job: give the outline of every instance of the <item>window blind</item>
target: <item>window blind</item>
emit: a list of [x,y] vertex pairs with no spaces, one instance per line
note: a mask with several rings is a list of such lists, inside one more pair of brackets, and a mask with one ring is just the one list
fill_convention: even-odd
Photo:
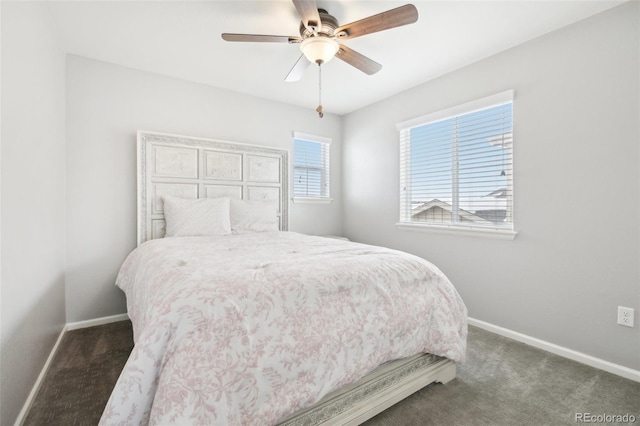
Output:
[[400,223],[433,224],[441,226],[477,227],[513,230],[513,92],[510,91],[404,123],[398,125],[400,136]]
[[293,192],[294,197],[307,198],[330,198],[330,142],[326,138],[314,137],[315,141],[309,137],[304,138],[303,135],[295,134],[294,141]]

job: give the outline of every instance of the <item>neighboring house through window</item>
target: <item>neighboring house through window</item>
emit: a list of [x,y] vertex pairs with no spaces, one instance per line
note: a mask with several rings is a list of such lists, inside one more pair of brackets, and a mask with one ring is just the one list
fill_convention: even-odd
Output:
[[330,149],[331,139],[323,137],[294,132],[293,178],[293,197],[295,202],[330,202]]
[[400,141],[400,228],[419,227],[453,230],[470,230],[515,236],[513,225],[513,91],[507,91],[398,124]]

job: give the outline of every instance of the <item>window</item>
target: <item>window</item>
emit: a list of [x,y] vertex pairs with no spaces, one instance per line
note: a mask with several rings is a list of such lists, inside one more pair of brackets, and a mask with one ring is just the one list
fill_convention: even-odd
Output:
[[400,222],[397,226],[407,225],[445,230],[468,230],[482,234],[497,233],[513,238],[513,140],[513,91],[508,91],[399,124],[400,144]]
[[301,202],[330,202],[330,146],[331,140],[327,138],[294,132],[293,181],[293,191],[294,201]]

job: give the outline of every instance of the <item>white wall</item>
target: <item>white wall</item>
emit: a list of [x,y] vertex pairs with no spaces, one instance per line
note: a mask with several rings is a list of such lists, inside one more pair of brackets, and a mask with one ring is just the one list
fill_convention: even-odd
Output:
[[8,425],[13,423],[47,358],[65,322],[64,281],[65,225],[64,214],[65,134],[64,77],[65,65],[64,54],[56,43],[45,4],[27,2],[15,3],[2,1],[0,5],[2,12],[2,95],[1,222],[1,358],[1,403],[0,424]]
[[[639,3],[631,2],[451,73],[346,116],[343,133],[343,232],[353,240],[398,248],[434,261],[451,279],[469,307],[469,316],[625,366],[640,370],[640,326],[629,328],[616,325],[617,305],[630,306],[640,313],[639,233],[640,203],[639,100]],[[398,231],[394,225],[398,220],[398,136],[395,123],[509,89],[517,90],[514,105],[515,225],[519,235],[512,241]]]
[[341,206],[340,169],[341,159],[341,118],[328,114],[319,120],[315,111],[264,100],[202,85],[182,81],[75,56],[67,56],[67,235],[67,264],[66,293],[67,321],[72,322],[127,312],[124,295],[114,284],[119,267],[136,242],[136,133],[138,129],[263,145],[292,149],[292,134],[296,131],[333,138],[331,161],[335,166],[331,175],[333,203],[328,205],[290,204],[290,230],[314,234],[341,234]]

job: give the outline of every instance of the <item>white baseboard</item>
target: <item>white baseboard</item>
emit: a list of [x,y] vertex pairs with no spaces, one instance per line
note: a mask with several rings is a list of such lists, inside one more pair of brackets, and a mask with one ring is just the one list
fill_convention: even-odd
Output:
[[67,330],[73,330],[91,327],[120,321],[127,320],[129,319],[128,314],[124,313],[126,314],[121,314],[93,319],[69,323],[68,322],[66,326]]
[[37,378],[35,383],[15,421],[14,426],[21,426],[24,422],[43,381],[60,344],[64,335],[67,330],[66,324],[61,331],[56,342],[53,347],[40,373]]
[[488,331],[546,351],[601,370],[635,381],[640,383],[640,371],[636,370],[610,362],[570,349],[539,339],[508,329],[469,317],[468,324],[481,328]]
[[46,374],[63,338],[65,333],[68,331],[95,326],[116,322],[129,319],[128,315],[126,313],[106,317],[98,318],[90,320],[68,323],[64,326],[43,367],[16,420],[13,426],[21,426],[24,422],[28,414],[36,395],[40,388]]

